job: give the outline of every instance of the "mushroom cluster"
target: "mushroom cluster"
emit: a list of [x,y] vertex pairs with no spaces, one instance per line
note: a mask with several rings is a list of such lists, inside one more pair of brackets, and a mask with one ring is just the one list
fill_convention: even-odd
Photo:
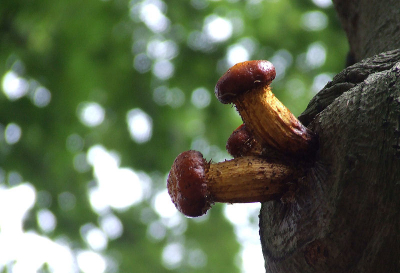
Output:
[[304,175],[305,171],[302,161],[316,151],[316,138],[313,133],[300,122],[274,95],[271,90],[270,85],[276,74],[274,66],[269,61],[259,60],[239,63],[230,68],[218,81],[215,88],[215,94],[219,101],[225,104],[233,103],[241,116],[244,123],[236,129],[229,138],[226,146],[227,150],[235,159],[218,163],[211,163],[206,161],[200,152],[191,150],[182,153],[175,159],[167,180],[167,188],[173,202],[179,211],[190,217],[196,217],[205,214],[214,202],[238,203],[251,202],[263,202],[276,199],[283,195],[296,180]]

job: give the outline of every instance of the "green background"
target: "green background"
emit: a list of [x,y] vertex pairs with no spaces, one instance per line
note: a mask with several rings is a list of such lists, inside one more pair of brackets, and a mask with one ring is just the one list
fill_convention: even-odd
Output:
[[[0,6],[0,71],[2,86],[0,94],[0,188],[3,198],[0,209],[0,238],[7,235],[5,211],[13,215],[17,203],[23,203],[24,194],[8,201],[12,189],[22,185],[29,186],[35,198],[22,219],[22,231],[11,245],[0,245],[0,252],[14,245],[27,243],[22,234],[33,233],[57,243],[62,242],[72,254],[76,271],[81,265],[78,257],[81,252],[100,254],[106,262],[106,272],[246,272],[246,246],[252,245],[261,258],[261,249],[254,237],[243,235],[247,232],[257,235],[258,219],[257,207],[228,206],[217,203],[201,220],[186,218],[166,205],[165,191],[166,177],[175,157],[181,152],[191,149],[200,150],[208,160],[220,161],[230,157],[225,150],[225,143],[231,133],[242,122],[232,106],[220,104],[213,94],[216,81],[234,62],[249,59],[268,59],[277,67],[277,78],[272,85],[274,93],[295,115],[299,115],[316,92],[344,66],[348,46],[330,1],[276,0],[264,1],[142,0],[79,1],[75,0],[41,1],[2,0]],[[108,204],[101,210],[95,210],[89,194],[99,186],[99,176],[108,173],[110,196],[138,196],[123,208]],[[131,137],[127,121],[128,111],[135,110],[152,123],[136,123],[133,131],[151,127],[151,134],[135,140]],[[133,192],[112,190],[119,180],[110,170],[126,169],[136,178]],[[88,154],[94,147],[112,160],[96,170]],[[10,254],[9,258],[0,259],[0,269],[10,273],[25,257]],[[105,117],[91,127],[81,119],[85,109],[103,113]],[[108,234],[102,221],[109,216],[123,227],[123,233]],[[86,237],[90,229],[107,243],[97,247]],[[43,272],[52,272],[52,262],[45,260],[37,266]],[[229,215],[235,214],[235,208],[245,216],[235,222]],[[13,98],[7,90],[20,90],[22,94]],[[53,227],[45,228],[45,219],[55,220]],[[12,138],[19,132],[12,129],[21,128],[21,135],[14,144]]]

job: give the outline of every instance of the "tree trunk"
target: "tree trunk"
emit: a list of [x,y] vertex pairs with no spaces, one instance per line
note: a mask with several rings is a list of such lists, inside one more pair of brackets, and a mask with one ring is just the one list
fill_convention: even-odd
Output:
[[349,38],[349,44],[355,60],[360,60],[383,51],[383,53],[350,66],[340,73],[315,96],[299,119],[319,136],[319,148],[314,166],[308,171],[307,176],[299,181],[295,194],[295,199],[289,202],[285,199],[263,203],[260,215],[260,235],[267,272],[400,272],[400,48],[400,28],[400,1],[357,0],[353,1],[335,0],[335,5],[340,18]]
[[344,29],[347,35],[350,47],[350,51],[356,63],[365,58],[390,50],[400,48],[400,1],[396,0],[333,0],[341,22]]

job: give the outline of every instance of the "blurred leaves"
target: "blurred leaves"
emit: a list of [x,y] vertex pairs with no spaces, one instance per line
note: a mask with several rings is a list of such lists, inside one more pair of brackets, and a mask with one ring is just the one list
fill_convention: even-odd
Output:
[[[0,74],[3,80],[0,100],[0,187],[6,190],[26,181],[33,185],[36,192],[36,203],[24,219],[24,230],[35,232],[56,241],[63,240],[77,256],[78,250],[94,248],[83,237],[81,227],[89,223],[98,227],[105,216],[115,214],[124,226],[121,238],[107,238],[108,246],[99,251],[106,259],[108,272],[239,272],[242,265],[233,224],[224,215],[224,205],[216,205],[202,221],[187,219],[175,212],[165,216],[156,209],[157,196],[165,190],[166,177],[175,157],[182,151],[197,148],[208,158],[218,161],[228,157],[224,147],[231,132],[242,122],[231,106],[220,104],[213,95],[214,86],[219,77],[235,62],[251,59],[268,59],[276,65],[278,76],[273,85],[275,93],[297,116],[304,110],[309,100],[330,78],[344,67],[347,44],[332,7],[322,8],[307,0],[245,1],[212,1],[202,0],[180,1],[143,0],[75,1],[44,1],[4,0],[0,6]],[[100,183],[93,164],[88,161],[88,150],[99,144],[113,159],[103,168],[113,170],[129,167],[148,190],[144,190],[140,202],[122,209],[108,207],[100,212],[94,209],[90,194]],[[148,115],[149,120],[138,120],[132,130],[140,131],[151,122],[150,140],[141,143],[132,138],[127,121],[129,112],[136,109]],[[41,230],[36,215],[42,208],[52,212],[57,222],[55,230],[51,232]],[[99,106],[88,113],[89,117],[98,118],[98,111],[104,111],[104,117],[94,126],[87,126],[81,122],[82,106],[93,103]],[[14,144],[7,138],[6,130],[11,123],[21,127],[21,138]],[[21,98],[11,99],[6,90],[24,92]],[[48,105],[38,106],[38,95],[50,100]],[[5,77],[11,71],[17,76],[6,84]],[[46,92],[38,93],[39,87],[49,91],[50,98],[46,97]],[[19,174],[21,179],[12,180],[12,174]]]

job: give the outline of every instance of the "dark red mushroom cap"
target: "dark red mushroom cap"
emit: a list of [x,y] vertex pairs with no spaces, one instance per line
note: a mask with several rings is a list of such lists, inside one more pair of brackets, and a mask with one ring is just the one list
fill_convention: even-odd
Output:
[[219,101],[225,104],[230,103],[238,96],[257,87],[264,85],[268,85],[276,76],[276,72],[273,64],[268,61],[264,60],[254,60],[252,61],[248,61],[236,64],[232,67],[220,78],[215,87],[215,94]]
[[244,124],[242,124],[232,133],[228,140],[226,145],[226,149],[230,155],[231,154],[234,157],[239,157],[248,154],[252,147],[252,145],[254,141],[254,139]]
[[175,159],[167,180],[167,186],[170,197],[178,210],[187,216],[194,217],[204,215],[211,205],[207,199],[208,193],[206,177],[206,170],[208,169],[209,163],[205,160],[200,152],[191,150],[182,153]]

